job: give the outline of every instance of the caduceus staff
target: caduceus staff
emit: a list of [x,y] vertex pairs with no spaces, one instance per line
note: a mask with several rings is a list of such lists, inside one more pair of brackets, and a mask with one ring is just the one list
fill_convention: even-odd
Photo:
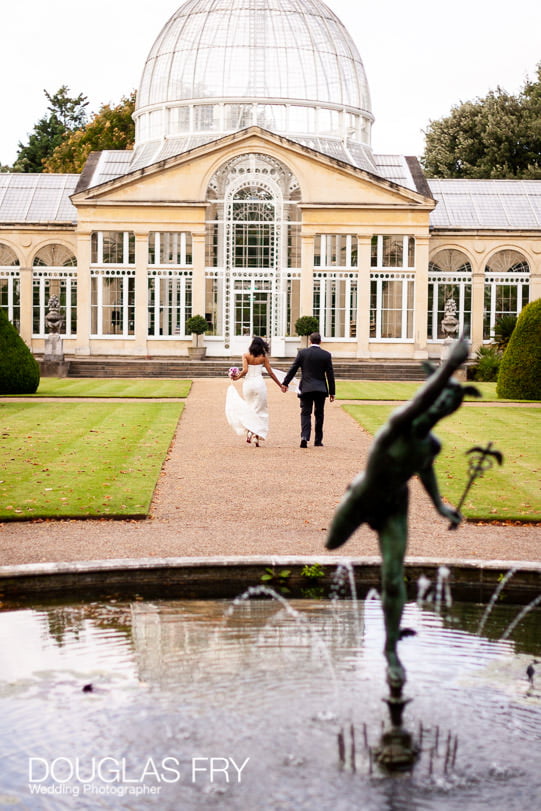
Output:
[[[503,461],[503,457],[502,453],[496,450],[492,450],[492,442],[489,442],[485,448],[478,446],[469,449],[465,454],[470,455],[468,469],[469,477],[462,495],[456,507],[456,511],[460,511],[470,489],[476,479],[482,477],[486,471],[493,467],[494,459],[500,466]],[[459,524],[450,523],[448,529],[456,529]]]

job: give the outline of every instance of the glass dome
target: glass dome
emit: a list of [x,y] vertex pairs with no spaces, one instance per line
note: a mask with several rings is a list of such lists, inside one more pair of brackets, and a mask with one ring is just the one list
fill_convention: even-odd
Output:
[[368,84],[359,53],[346,29],[333,12],[321,0],[188,0],[173,14],[156,39],[145,64],[138,92],[134,116],[136,124],[136,149],[166,139],[198,138],[207,140],[256,124],[281,135],[333,139],[369,146],[372,117]]

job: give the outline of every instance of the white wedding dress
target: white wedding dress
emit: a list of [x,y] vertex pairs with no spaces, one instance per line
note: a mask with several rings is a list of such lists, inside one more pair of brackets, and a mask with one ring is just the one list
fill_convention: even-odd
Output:
[[236,433],[240,435],[251,433],[262,439],[266,439],[268,433],[269,421],[266,383],[263,377],[263,364],[248,366],[247,374],[243,379],[243,397],[240,396],[234,384],[230,384],[227,391],[225,409],[226,417],[228,422]]

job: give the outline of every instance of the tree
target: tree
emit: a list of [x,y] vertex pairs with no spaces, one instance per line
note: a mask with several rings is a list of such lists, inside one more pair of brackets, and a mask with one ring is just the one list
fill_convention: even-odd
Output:
[[307,336],[319,330],[319,319],[315,316],[306,315],[298,318],[295,323],[295,330],[297,335],[302,336]]
[[462,103],[452,108],[448,116],[430,123],[426,132],[425,151],[421,161],[428,176],[455,178],[541,178],[541,62],[537,69],[537,80],[527,82],[517,96],[508,93],[499,87],[482,98]]
[[0,394],[33,394],[37,390],[40,380],[40,372],[38,363],[12,323],[8,319],[4,311],[0,308]]
[[497,395],[502,398],[524,400],[536,400],[541,399],[541,298],[531,302],[524,307],[519,315],[516,325],[502,359],[497,381]]
[[44,171],[52,173],[80,173],[91,151],[129,149],[133,146],[135,135],[134,121],[132,116],[135,108],[135,90],[127,97],[123,97],[121,101],[117,106],[103,105],[89,123],[75,131],[67,131],[57,146],[44,162]]
[[83,93],[73,98],[69,94],[69,88],[64,85],[53,95],[44,90],[45,95],[49,102],[48,114],[38,121],[29,137],[28,144],[24,145],[19,141],[17,157],[12,170],[18,172],[42,172],[44,168],[44,163],[61,143],[65,133],[80,128],[86,122],[86,109],[88,102]]

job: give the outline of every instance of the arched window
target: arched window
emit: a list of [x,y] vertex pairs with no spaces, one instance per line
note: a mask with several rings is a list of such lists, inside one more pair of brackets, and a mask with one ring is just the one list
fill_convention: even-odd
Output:
[[36,254],[33,263],[33,267],[77,267],[77,261],[75,256],[72,251],[65,246],[60,244],[50,244],[41,248]]
[[298,183],[286,166],[274,158],[258,153],[248,153],[236,157],[222,166],[211,179],[207,190],[206,257],[206,318],[212,325],[213,335],[224,340],[224,348],[236,352],[246,349],[246,339],[255,334],[264,335],[269,339],[293,333],[293,324],[298,316],[300,281],[300,217],[298,205],[300,197]]
[[232,265],[236,268],[270,268],[274,267],[276,209],[272,194],[269,190],[251,185],[240,189],[234,194],[231,209],[231,216],[233,221],[232,250]]
[[485,279],[483,337],[487,341],[493,339],[495,322],[501,317],[507,315],[518,315],[522,309],[529,301],[530,267],[524,256],[518,251],[511,249],[505,249],[494,254],[487,263],[485,267]]
[[471,303],[472,269],[467,257],[462,251],[455,249],[444,249],[435,254],[429,264],[428,311],[428,339],[434,341],[446,339],[447,333],[441,328],[447,307],[451,307],[456,314],[458,322],[455,337],[462,333],[469,338],[471,333]]
[[77,322],[77,261],[73,252],[67,247],[61,244],[51,243],[40,248],[33,259],[33,336],[38,337],[46,336],[47,330],[45,318],[48,310],[49,299],[54,295],[58,297],[63,318],[63,325],[61,334],[67,337],[72,337],[76,334]]
[[7,245],[0,243],[0,308],[4,310],[8,318],[18,330],[20,327],[20,280],[19,261],[13,249]]

